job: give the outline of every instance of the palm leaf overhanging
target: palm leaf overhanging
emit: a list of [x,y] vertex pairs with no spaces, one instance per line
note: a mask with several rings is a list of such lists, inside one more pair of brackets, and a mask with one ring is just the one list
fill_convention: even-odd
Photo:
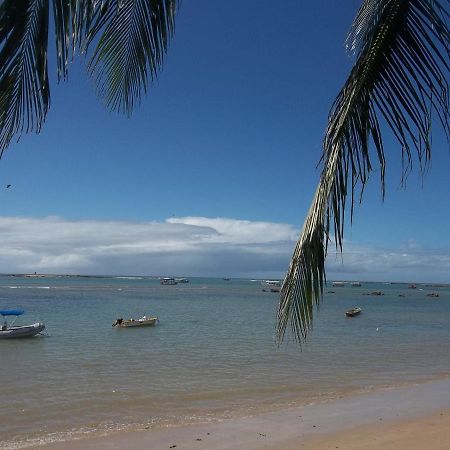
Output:
[[323,167],[318,187],[304,224],[282,287],[278,312],[277,338],[280,343],[284,338],[287,328],[291,329],[293,338],[300,343],[304,341],[311,329],[314,309],[320,303],[326,278],[324,265],[331,231],[333,231],[336,247],[342,252],[346,199],[350,190],[352,215],[355,189],[359,186],[362,192],[372,169],[370,148],[374,148],[381,170],[382,191],[384,196],[385,155],[380,120],[391,130],[400,145],[405,174],[411,169],[412,157],[416,153],[422,171],[426,166],[431,154],[431,121],[435,118],[440,122],[448,140],[450,135],[448,84],[450,53],[450,41],[448,0],[365,0],[357,14],[347,39],[347,47],[356,54],[356,62],[344,86],[332,106],[323,143]]
[[[77,50],[87,52],[91,46],[95,46],[89,65],[90,71],[96,78],[99,92],[110,109],[130,113],[133,107],[140,99],[142,91],[147,92],[148,86],[162,68],[170,40],[173,34],[175,15],[181,0],[53,0],[53,12],[56,48],[57,80],[66,79],[68,75],[68,64]],[[39,132],[45,120],[50,104],[50,90],[47,66],[50,0],[2,0],[0,4],[0,158],[14,136],[20,137],[23,132]]]

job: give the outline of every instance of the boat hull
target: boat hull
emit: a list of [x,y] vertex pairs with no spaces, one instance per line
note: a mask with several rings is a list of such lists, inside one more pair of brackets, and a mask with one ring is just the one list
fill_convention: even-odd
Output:
[[363,311],[359,308],[355,308],[350,310],[345,313],[347,317],[353,317],[358,315]]
[[126,320],[120,323],[115,325],[116,327],[121,328],[141,327],[150,326],[154,326],[158,322],[158,318],[154,317],[155,318],[150,318],[146,320]]
[[45,325],[42,323],[35,323],[35,324],[24,326],[11,327],[4,330],[0,330],[0,339],[5,339],[20,338],[31,337],[36,335],[40,333],[45,329]]
[[261,283],[262,288],[263,292],[268,292],[277,293],[281,291],[281,282],[277,280],[266,280]]

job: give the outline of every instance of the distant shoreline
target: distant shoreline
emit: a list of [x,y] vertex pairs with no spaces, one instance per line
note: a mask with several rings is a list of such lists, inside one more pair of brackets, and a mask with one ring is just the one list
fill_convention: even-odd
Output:
[[[121,277],[132,278],[161,279],[164,275],[118,274],[94,274],[90,275],[86,274],[65,274],[25,273],[0,273],[0,276],[20,278],[91,278],[95,279],[116,278],[123,278]],[[380,283],[384,283],[392,285],[402,285],[406,284],[427,287],[445,288],[450,287],[450,283],[436,283],[428,282],[406,281],[381,281],[363,280],[358,282],[364,287],[363,284]],[[183,275],[176,278],[205,278],[218,279],[226,281],[237,280],[241,280],[262,281],[270,278],[273,279],[280,279],[276,277],[255,278],[247,277],[242,277],[224,278],[220,276],[195,276]],[[347,280],[327,280],[327,286],[331,287],[333,283],[343,283],[350,284],[355,281]]]

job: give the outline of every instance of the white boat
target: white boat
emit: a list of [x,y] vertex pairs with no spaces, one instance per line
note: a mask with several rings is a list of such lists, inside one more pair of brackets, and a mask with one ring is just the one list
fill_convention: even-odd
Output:
[[355,307],[349,310],[345,313],[347,317],[353,317],[359,315],[362,311],[363,310],[359,307]]
[[[44,331],[45,327],[44,323],[35,323],[30,325],[20,326],[13,326],[14,323],[18,316],[22,315],[25,312],[22,310],[0,310],[0,315],[4,317],[4,321],[0,329],[0,339],[20,338],[27,337],[31,337],[36,335]],[[12,325],[8,325],[6,317],[10,316],[15,316],[16,318]]]
[[335,287],[345,287],[345,283],[340,281],[336,281],[332,283],[332,286]]
[[125,328],[129,327],[133,327],[152,326],[156,324],[160,320],[156,317],[148,317],[144,315],[144,316],[138,319],[133,319],[133,318],[126,320],[122,318],[118,318],[112,325],[114,327]]
[[362,286],[361,282],[352,282],[351,285],[353,287],[360,287]]
[[282,283],[278,280],[266,280],[261,282],[263,292],[272,292],[277,293],[275,292],[280,292]]
[[178,283],[188,283],[190,282],[189,279],[185,278],[177,278],[174,280]]
[[177,281],[172,277],[165,277],[160,279],[160,284],[163,285],[177,285]]

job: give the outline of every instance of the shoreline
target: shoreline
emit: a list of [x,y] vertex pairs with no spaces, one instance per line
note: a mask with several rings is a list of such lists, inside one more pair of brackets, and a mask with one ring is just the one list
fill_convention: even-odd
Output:
[[[307,450],[335,448],[333,442],[344,442],[340,448],[361,448],[362,440],[370,440],[363,445],[386,445],[386,440],[381,442],[379,438],[380,434],[391,438],[391,448],[438,448],[419,444],[426,435],[437,437],[437,442],[442,442],[445,448],[450,448],[450,378],[403,387],[388,388],[321,403],[296,407],[239,419],[229,419],[207,424],[155,428],[139,431],[127,431],[101,436],[92,436],[75,440],[26,447],[30,449],[53,450],[75,450],[88,449],[95,450],[118,449],[136,450],[144,448],[157,450],[171,448],[191,450],[207,447],[222,450],[245,448],[249,450],[270,449],[294,450],[301,446]],[[392,447],[392,442],[400,442],[404,437],[409,443],[406,447],[396,446]],[[411,442],[417,442],[417,447],[411,447]],[[415,434],[419,433],[413,441],[410,436]],[[352,447],[352,442],[356,442],[358,446]]]

